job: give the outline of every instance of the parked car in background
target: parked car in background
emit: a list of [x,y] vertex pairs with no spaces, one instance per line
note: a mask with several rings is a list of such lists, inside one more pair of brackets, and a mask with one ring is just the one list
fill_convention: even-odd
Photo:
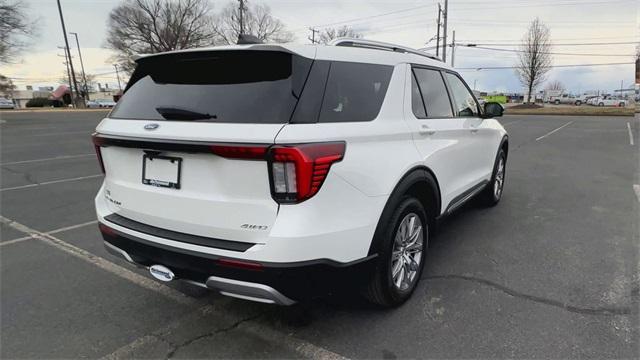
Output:
[[553,103],[557,105],[562,104],[572,104],[577,106],[581,105],[584,101],[583,97],[567,94],[563,94],[559,96],[558,96],[553,99]]
[[610,106],[625,107],[627,103],[627,101],[626,100],[608,96],[603,96],[605,97],[598,97],[591,99],[590,100],[589,104],[595,106],[603,107],[606,106]]
[[116,102],[113,101],[108,99],[98,99],[96,100],[92,100],[87,102],[87,107],[90,108],[111,108],[115,106]]
[[0,98],[0,109],[15,109],[15,105],[12,100],[3,98]]

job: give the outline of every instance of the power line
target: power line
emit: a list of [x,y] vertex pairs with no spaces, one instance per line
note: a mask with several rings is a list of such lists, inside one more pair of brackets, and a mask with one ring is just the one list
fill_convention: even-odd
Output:
[[431,5],[423,5],[405,9],[369,16],[357,18],[354,18],[347,20],[324,24],[320,25],[312,26],[317,28],[322,27],[326,27],[343,24],[347,24],[361,20],[377,18],[391,15],[410,11],[431,6]]
[[[550,66],[548,68],[558,68],[579,67],[584,67],[607,66],[630,65],[636,64],[634,62],[626,62],[624,63],[607,63],[585,64],[556,65]],[[465,71],[474,70],[478,71],[481,70],[488,70],[511,69],[515,69],[519,67],[515,66],[492,66],[484,67],[478,66],[480,67],[468,67],[456,68],[456,70],[461,70]]]
[[[615,45],[634,44],[639,44],[640,42],[608,42],[604,43],[600,42],[601,43],[552,43],[553,46],[600,46]],[[475,45],[479,45],[481,46],[485,45],[494,46],[516,46],[525,45],[522,43],[474,43]]]
[[[607,37],[599,37],[577,38],[554,38],[554,40],[569,41],[595,40],[613,39],[617,40],[622,39],[633,39],[640,43],[640,39],[635,36],[611,36]],[[467,39],[459,41],[463,42],[518,42],[522,39],[493,39],[495,40],[487,39]],[[490,44],[493,45],[495,44]]]
[[[634,54],[600,54],[578,53],[573,53],[551,52],[540,52],[543,53],[553,55],[579,56],[597,56],[612,57],[616,56],[629,57],[634,56]],[[527,51],[516,49],[505,49],[493,48],[489,47],[475,46],[475,44],[460,44],[460,46],[477,49],[506,52],[511,52],[522,53]]]
[[[512,8],[529,8],[533,7],[562,6],[572,6],[605,5],[609,5],[613,3],[628,2],[635,2],[635,0],[609,0],[607,1],[579,2],[552,2],[546,3],[524,4],[508,5],[504,5],[503,6],[504,2],[500,2],[499,9]],[[460,9],[456,9],[456,11],[467,11],[486,10],[488,4],[486,1],[481,3],[476,3],[479,5],[484,5],[481,7],[465,7]],[[456,3],[456,5],[460,4],[464,3]]]

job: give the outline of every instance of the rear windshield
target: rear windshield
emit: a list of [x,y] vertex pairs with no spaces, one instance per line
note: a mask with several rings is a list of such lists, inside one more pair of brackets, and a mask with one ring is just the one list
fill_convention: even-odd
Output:
[[230,123],[284,123],[288,122],[299,98],[312,62],[312,60],[288,53],[275,51],[255,51],[218,51],[169,54],[141,59],[129,83],[124,95],[110,115],[111,118],[132,119],[200,121]]

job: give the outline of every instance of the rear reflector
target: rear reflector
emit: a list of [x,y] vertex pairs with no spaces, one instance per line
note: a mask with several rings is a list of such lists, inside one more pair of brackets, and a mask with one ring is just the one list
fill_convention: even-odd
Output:
[[115,236],[117,235],[114,229],[111,228],[101,223],[98,224],[99,229],[103,234],[114,237]]
[[243,269],[257,271],[263,271],[263,265],[259,263],[245,261],[232,259],[227,259],[221,258],[216,261],[218,265],[228,267],[238,268]]
[[331,142],[329,143],[317,143],[294,145],[275,145],[270,148],[268,156],[271,178],[272,196],[278,203],[299,203],[312,197],[318,192],[327,176],[331,165],[343,159],[345,151],[345,142]]

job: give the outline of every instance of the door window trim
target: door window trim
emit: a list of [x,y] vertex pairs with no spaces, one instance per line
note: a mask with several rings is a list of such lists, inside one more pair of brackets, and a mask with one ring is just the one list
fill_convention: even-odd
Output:
[[[452,99],[453,97],[451,92],[446,78],[444,75],[444,69],[433,66],[411,63],[411,72],[415,79],[417,85],[420,92],[422,101],[425,110],[426,118],[419,118],[414,114],[415,117],[422,120],[429,119],[452,119],[457,117],[454,113],[454,103]],[[422,92],[421,88],[416,75],[415,74],[414,69],[418,69],[431,70],[440,73],[449,101],[452,116],[429,116]],[[412,114],[413,112],[413,106],[412,108]]]
[[[450,89],[451,85],[449,81],[445,75],[450,74],[456,77],[460,80],[467,90],[471,95],[476,105],[477,115],[469,116],[461,116],[454,113],[454,117],[461,118],[481,118],[483,114],[482,110],[477,99],[475,95],[468,85],[460,75],[460,74],[454,71],[442,69],[442,74],[449,92],[452,105],[456,100],[452,90]],[[457,107],[453,107],[454,110]]]

